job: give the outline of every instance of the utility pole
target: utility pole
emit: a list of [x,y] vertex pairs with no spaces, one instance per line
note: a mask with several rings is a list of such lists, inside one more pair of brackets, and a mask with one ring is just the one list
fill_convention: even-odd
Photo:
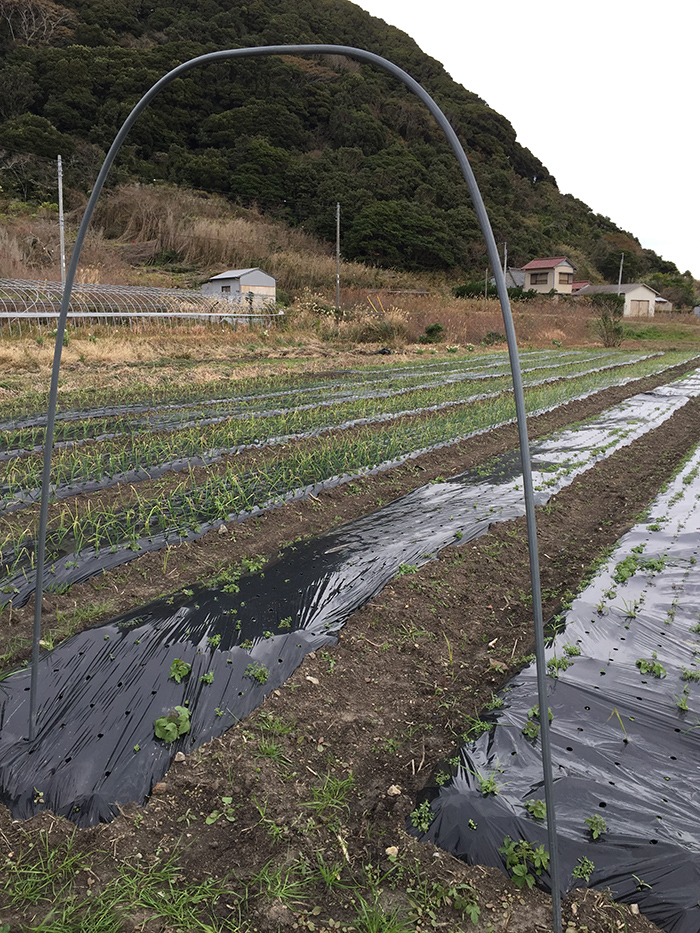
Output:
[[61,282],[65,286],[66,274],[65,251],[64,217],[63,208],[63,185],[62,160],[60,154],[57,158],[58,174],[58,195],[59,217],[60,252],[61,262]]
[[503,269],[504,279],[506,279],[506,286],[507,284],[507,243],[504,243],[504,256]]
[[621,253],[621,258],[619,272],[618,283],[618,287],[617,294],[619,295],[621,291],[622,278],[624,258],[624,252]]
[[340,314],[340,203],[338,202],[336,206],[336,288],[335,309],[337,318]]

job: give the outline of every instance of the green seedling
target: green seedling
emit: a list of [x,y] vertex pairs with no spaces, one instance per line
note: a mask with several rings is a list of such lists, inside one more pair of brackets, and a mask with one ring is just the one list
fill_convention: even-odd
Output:
[[606,721],[606,724],[614,716],[616,717],[619,723],[624,735],[624,739],[623,740],[625,744],[629,744],[629,738],[625,727],[621,717],[619,713],[615,707]]
[[534,741],[538,738],[540,729],[539,723],[533,720],[528,720],[522,728],[522,734],[526,737]]
[[188,663],[178,658],[176,658],[172,663],[170,670],[169,677],[174,680],[179,684],[191,671],[191,664]]
[[253,662],[246,667],[245,676],[249,677],[261,685],[265,684],[267,682],[269,675],[269,671],[266,666],[258,662]]
[[[539,704],[537,704],[528,711],[527,715],[528,719],[522,729],[522,734],[533,740],[537,739],[540,729],[539,721],[540,717]],[[553,714],[551,708],[548,708],[548,716],[550,724],[553,720]]]
[[533,889],[536,881],[536,875],[547,869],[549,861],[549,854],[542,844],[536,848],[530,843],[522,839],[515,843],[510,836],[505,836],[504,845],[497,850],[506,856],[506,868],[512,872],[511,881],[519,888]]
[[221,798],[223,806],[221,809],[215,809],[206,817],[205,822],[208,825],[212,825],[222,818],[232,823],[236,821],[235,809],[232,805],[233,798],[226,796]]
[[591,816],[586,818],[584,821],[586,825],[589,829],[594,840],[599,838],[602,834],[606,832],[607,828],[605,819],[598,814],[594,814]]
[[688,711],[689,684],[684,687],[683,693],[679,696],[675,696],[676,704],[678,709],[684,712]]
[[180,737],[190,731],[191,726],[190,721],[190,711],[185,707],[181,706],[177,706],[167,714],[155,720],[154,727],[155,736],[168,744],[172,743]]
[[495,724],[494,722],[488,722],[475,717],[467,717],[468,727],[462,735],[463,741],[471,741],[476,739],[481,735],[490,731],[494,728]]
[[556,656],[547,662],[547,670],[550,675],[556,679],[559,675],[559,671],[566,671],[571,666],[572,662],[569,657],[565,656],[557,658]]
[[637,659],[636,664],[642,674],[650,673],[657,678],[662,678],[666,676],[667,672],[666,670],[660,662],[654,660],[644,659]]
[[411,822],[414,827],[423,833],[427,832],[435,817],[428,800],[426,799],[411,812],[410,817]]
[[200,677],[200,682],[209,685],[213,683],[214,677],[214,672],[210,671]]
[[535,800],[533,801],[527,801],[524,805],[532,817],[536,819],[542,820],[546,819],[546,804],[544,800]]
[[504,700],[492,693],[491,698],[488,702],[484,704],[484,709],[487,711],[494,711],[503,708],[504,704]]
[[211,648],[217,648],[220,644],[222,636],[220,632],[218,634],[211,636],[207,639],[208,643]]
[[585,857],[578,858],[578,865],[572,870],[572,878],[579,878],[584,880],[588,883],[595,868],[594,862]]
[[417,565],[404,564],[400,564],[398,569],[397,576],[401,576],[416,573],[419,569]]
[[479,787],[480,792],[484,797],[490,794],[497,795],[499,792],[499,786],[497,783],[494,773],[487,777],[479,773],[475,774]]

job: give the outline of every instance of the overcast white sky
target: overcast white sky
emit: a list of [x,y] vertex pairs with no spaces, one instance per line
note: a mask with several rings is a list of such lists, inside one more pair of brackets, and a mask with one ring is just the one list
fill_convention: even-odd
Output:
[[512,123],[519,141],[546,165],[563,193],[571,193],[639,239],[640,243],[700,279],[700,58],[700,0],[592,0],[568,5],[554,0],[434,0],[355,0],[363,9],[408,33],[425,52],[442,63],[453,79],[475,93]]

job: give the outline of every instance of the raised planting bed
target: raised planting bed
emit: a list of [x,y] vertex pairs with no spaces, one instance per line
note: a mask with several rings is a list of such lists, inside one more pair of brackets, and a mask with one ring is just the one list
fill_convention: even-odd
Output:
[[[548,693],[559,853],[563,891],[587,885],[611,890],[617,900],[636,904],[662,928],[677,933],[695,933],[700,926],[700,809],[697,792],[700,756],[700,606],[697,595],[700,590],[700,449],[696,449],[676,478],[655,501],[644,520],[623,537],[605,565],[557,622],[557,633],[548,651]],[[414,832],[471,863],[501,864],[522,887],[539,883],[551,889],[550,873],[542,855],[547,844],[540,750],[540,719],[534,664],[530,664],[498,691],[482,721],[482,734],[437,768],[409,825]]]

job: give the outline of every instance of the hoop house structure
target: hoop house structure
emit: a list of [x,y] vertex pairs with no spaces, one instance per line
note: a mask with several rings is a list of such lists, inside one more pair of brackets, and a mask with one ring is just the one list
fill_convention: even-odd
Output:
[[[111,285],[73,284],[67,318],[73,322],[106,323],[144,321],[170,323],[189,321],[236,324],[241,323],[269,323],[283,312],[261,310],[257,313],[242,313],[233,309],[231,303],[215,296],[193,290]],[[0,279],[0,328],[5,321],[10,328],[14,323],[21,329],[22,324],[51,324],[59,319],[64,286],[59,282],[12,279]]]

